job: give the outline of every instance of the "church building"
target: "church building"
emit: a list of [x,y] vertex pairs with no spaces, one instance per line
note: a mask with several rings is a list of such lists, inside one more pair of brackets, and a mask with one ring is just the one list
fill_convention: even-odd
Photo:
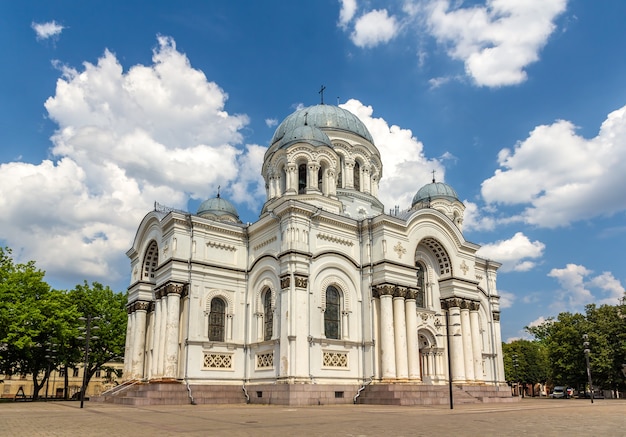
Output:
[[[268,195],[256,223],[242,223],[234,206],[220,194],[203,202],[195,214],[158,206],[141,221],[131,248],[127,253],[131,263],[124,376],[128,384],[177,387],[192,402],[206,402],[211,392],[234,390],[243,402],[294,405],[364,402],[385,403],[386,396],[401,400],[397,404],[448,403],[447,391],[481,400],[511,397],[504,378],[496,271],[501,264],[476,257],[478,246],[463,237],[464,206],[453,187],[434,180],[417,189],[411,205],[387,213],[378,197],[383,168],[380,154],[367,127],[353,113],[333,105],[319,104],[292,112],[276,129],[261,167]],[[421,397],[422,401],[401,401]]]

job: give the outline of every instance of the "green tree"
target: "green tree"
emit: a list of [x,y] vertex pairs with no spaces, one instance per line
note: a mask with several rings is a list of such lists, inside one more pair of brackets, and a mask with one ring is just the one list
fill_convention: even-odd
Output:
[[626,306],[623,299],[619,305],[602,305],[598,308],[594,304],[586,306],[586,317],[589,326],[590,362],[594,384],[607,389],[626,389],[625,379],[622,370],[622,366],[626,361]]
[[69,338],[76,336],[75,324],[78,315],[76,306],[72,304],[66,292],[51,289],[44,279],[45,272],[36,268],[34,260],[21,265],[14,263],[11,250],[0,248],[0,346],[0,363],[3,373],[10,374],[31,375],[33,382],[33,401],[39,397],[39,392],[47,380],[51,370],[59,364],[58,358],[49,351],[58,344],[67,342]]
[[[86,380],[85,389],[97,370],[102,369],[105,363],[123,359],[124,353],[127,318],[126,306],[127,298],[126,293],[117,293],[97,282],[93,282],[90,287],[86,280],[83,285],[77,285],[69,294],[78,307],[80,313],[83,318],[91,318],[91,336],[89,344],[89,362],[86,372]],[[81,341],[80,347],[84,350],[85,342]],[[80,358],[84,360],[84,356]]]
[[521,383],[525,386],[530,384],[533,389],[534,396],[534,384],[539,383],[544,384],[548,380],[549,374],[549,364],[547,351],[542,343],[538,341],[531,341],[522,339],[503,344],[505,375],[507,381]]

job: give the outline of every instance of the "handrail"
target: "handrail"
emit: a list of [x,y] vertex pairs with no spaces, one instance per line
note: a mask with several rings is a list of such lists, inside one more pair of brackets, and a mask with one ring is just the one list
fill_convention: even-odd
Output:
[[367,386],[368,385],[372,383],[372,378],[369,378],[369,380],[364,382],[359,389],[353,399],[353,403],[356,404],[357,402],[357,400],[361,393]]
[[124,382],[124,383],[111,388],[100,394],[100,396],[104,396],[117,394],[123,391],[140,382],[142,382],[138,379],[134,379]]

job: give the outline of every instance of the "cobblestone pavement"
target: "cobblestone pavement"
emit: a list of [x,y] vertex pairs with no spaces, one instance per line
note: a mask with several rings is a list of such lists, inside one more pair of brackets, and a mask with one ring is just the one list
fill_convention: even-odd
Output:
[[460,405],[451,410],[447,407],[411,407],[355,405],[300,407],[265,406],[255,405],[204,405],[134,407],[86,402],[83,410],[78,402],[22,402],[0,403],[0,436],[7,436],[230,436],[403,436],[563,436],[626,436],[626,400],[596,400],[593,405],[587,400],[527,399],[515,404],[494,404]]

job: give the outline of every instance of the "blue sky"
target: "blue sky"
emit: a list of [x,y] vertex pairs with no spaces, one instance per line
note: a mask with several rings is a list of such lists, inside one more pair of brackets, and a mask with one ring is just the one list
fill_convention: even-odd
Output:
[[124,290],[129,282],[128,249],[139,221],[155,202],[194,212],[201,200],[215,196],[217,189],[237,206],[243,221],[256,221],[265,196],[260,170],[263,154],[278,122],[300,106],[319,103],[322,83],[326,103],[338,104],[356,113],[368,126],[382,155],[384,167],[379,196],[387,208],[408,208],[412,197],[432,176],[453,186],[467,207],[464,226],[467,240],[484,245],[480,255],[503,263],[497,280],[502,299],[503,340],[523,336],[523,327],[565,311],[582,311],[587,303],[616,303],[626,284],[623,249],[626,245],[626,29],[626,1],[589,2],[585,0],[397,1],[324,0],[304,2],[268,1],[119,1],[29,1],[0,3],[1,60],[0,79],[0,242],[12,248],[19,260],[35,260],[53,287],[70,288],[86,279]]

